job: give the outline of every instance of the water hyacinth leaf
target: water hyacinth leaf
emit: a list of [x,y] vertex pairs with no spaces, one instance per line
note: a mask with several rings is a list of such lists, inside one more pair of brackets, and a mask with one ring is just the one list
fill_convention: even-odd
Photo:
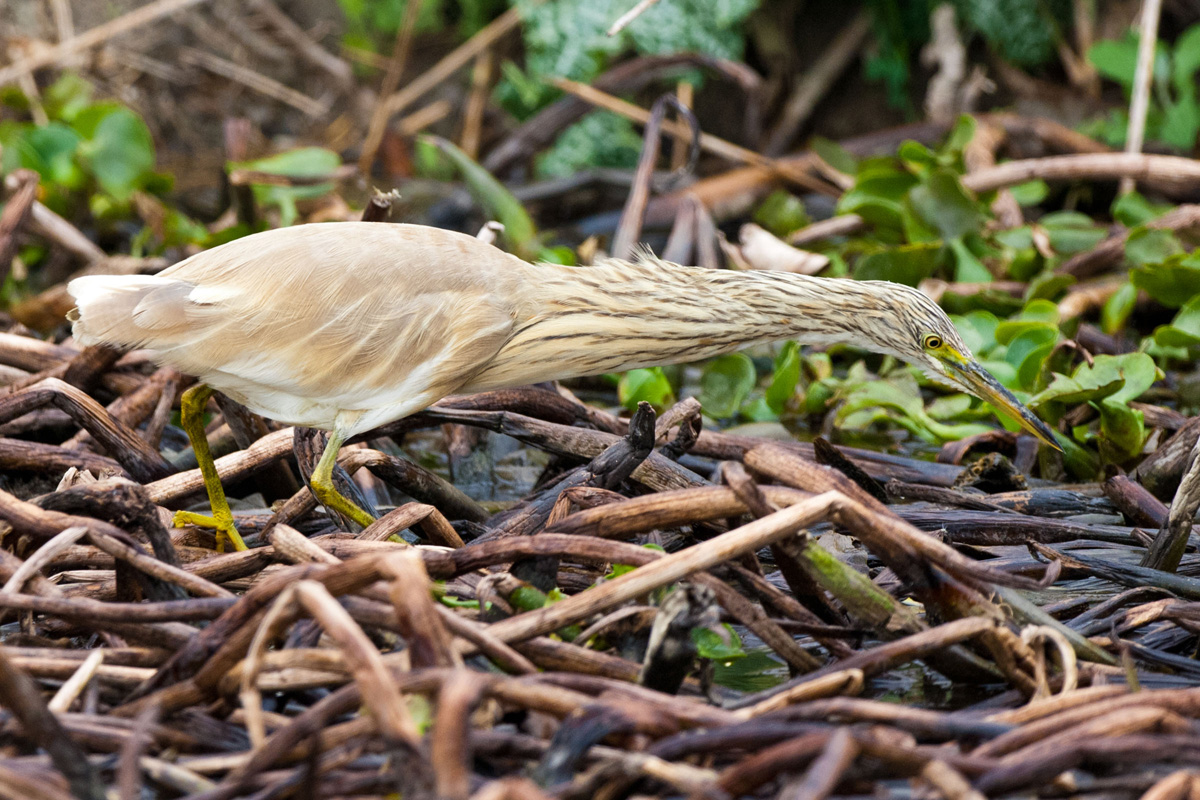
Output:
[[1044,299],[1038,299],[1032,301],[1014,318],[1000,322],[997,326],[995,332],[996,341],[1007,346],[1020,333],[1031,328],[1052,328],[1056,331],[1059,318],[1059,312],[1056,304]]
[[[863,429],[878,421],[885,421],[900,425],[922,439],[935,443],[956,439],[989,431],[987,426],[970,424],[948,425],[939,422],[926,412],[921,399],[919,388],[909,372],[903,372],[884,381],[868,381],[854,388],[838,410],[837,419],[840,428]],[[888,415],[885,410],[896,411],[899,415]]]
[[1125,255],[1128,260],[1138,266],[1159,263],[1173,256],[1184,254],[1184,249],[1172,231],[1141,226],[1134,229],[1125,242]]
[[743,353],[732,353],[715,358],[705,366],[700,381],[700,393],[699,397],[703,410],[712,417],[720,419],[732,417],[753,389],[757,380],[757,374],[753,363],[750,358]]
[[846,174],[853,175],[857,173],[859,166],[858,160],[838,143],[825,137],[815,136],[809,142],[809,147],[823,160],[832,167]]
[[788,403],[795,395],[800,379],[800,362],[799,347],[795,341],[787,341],[783,346],[775,360],[773,378],[764,395],[764,400],[771,411],[777,415],[782,414]]
[[854,277],[860,280],[885,280],[916,287],[922,280],[931,276],[936,264],[936,257],[941,248],[940,243],[903,245],[872,253],[859,259],[854,269]]
[[925,407],[926,413],[932,418],[939,421],[947,421],[969,416],[979,417],[983,413],[988,413],[981,410],[972,410],[972,399],[968,394],[959,393],[936,398]]
[[618,383],[618,401],[630,411],[636,410],[638,403],[643,401],[651,404],[656,411],[660,411],[674,402],[674,392],[670,382],[660,367],[629,370],[622,375]]
[[1059,374],[1048,388],[1031,399],[1030,403],[1035,407],[1051,402],[1071,404],[1080,402],[1097,401],[1110,397],[1114,403],[1127,403],[1135,399],[1151,386],[1157,377],[1157,370],[1151,357],[1143,353],[1132,353],[1118,356],[1100,355],[1095,357],[1092,365],[1081,364],[1070,377]]
[[902,226],[903,201],[909,192],[918,182],[917,177],[899,167],[893,159],[871,159],[860,164],[855,185],[843,194],[837,205],[837,213],[856,213],[872,224],[886,228],[898,229]]
[[100,186],[117,200],[127,200],[134,190],[140,188],[145,177],[155,168],[155,149],[149,129],[143,120],[130,109],[118,108],[107,114],[96,126],[93,137],[81,147],[80,153],[87,161]]
[[1025,299],[1027,303],[1036,299],[1054,300],[1065,290],[1076,282],[1076,278],[1071,275],[1048,271],[1039,274],[1030,281],[1025,293]]
[[1004,360],[1015,369],[1019,386],[1030,390],[1035,387],[1043,362],[1052,351],[1060,336],[1057,328],[1049,326],[1029,327],[1019,333],[1009,341]]
[[1111,398],[1107,398],[1099,403],[1101,421],[1100,430],[1103,437],[1116,451],[1115,455],[1122,460],[1135,455],[1140,451],[1145,437],[1143,413]]
[[1049,187],[1047,183],[1039,178],[1010,187],[1009,191],[1020,206],[1029,207],[1039,205],[1049,196]]
[[954,277],[956,282],[963,283],[984,283],[992,281],[992,276],[987,268],[969,248],[961,237],[947,240],[947,244],[955,258],[955,268]]
[[732,627],[727,623],[722,623],[720,632],[707,627],[695,627],[690,630],[690,637],[697,648],[697,655],[702,658],[718,661],[727,661],[745,657],[746,653],[743,648],[740,638]]
[[1168,347],[1189,347],[1200,345],[1200,297],[1195,297],[1182,307],[1170,325],[1158,327],[1155,332],[1155,341],[1160,345]]
[[60,184],[69,188],[78,188],[82,186],[84,175],[74,161],[75,154],[82,140],[78,133],[61,123],[52,122],[46,125],[29,129],[16,139],[14,149],[18,166],[34,170],[48,183]]
[[1070,255],[1092,249],[1107,235],[1105,230],[1095,224],[1091,218],[1081,213],[1064,211],[1048,214],[1040,220],[1039,224],[1048,235],[1051,247],[1057,254]]
[[909,201],[913,209],[922,220],[940,233],[943,239],[954,240],[978,231],[982,226],[984,217],[975,198],[964,188],[954,172],[945,168],[939,168],[931,173],[926,181],[912,189],[909,195]]
[[764,691],[780,684],[787,680],[789,673],[787,665],[773,658],[765,650],[752,650],[743,658],[727,661],[718,660],[713,662],[713,683],[739,692],[751,692]]
[[777,236],[783,238],[794,231],[806,226],[810,220],[802,200],[789,192],[781,189],[773,192],[758,206],[753,215],[754,221]]
[[918,171],[935,167],[937,163],[937,155],[925,145],[912,140],[904,140],[897,150],[897,157],[911,168],[916,168]]
[[1171,80],[1176,92],[1181,98],[1188,99],[1194,98],[1196,94],[1195,77],[1200,68],[1200,25],[1192,25],[1179,36],[1175,43],[1171,68]]
[[1195,143],[1198,130],[1200,130],[1200,106],[1194,97],[1185,97],[1177,102],[1169,104],[1165,107],[1157,138],[1166,144],[1178,150],[1191,150]]
[[[312,178],[330,174],[342,164],[339,154],[325,148],[313,147],[303,147],[255,160],[243,162],[230,162],[229,170],[240,169],[295,178]],[[325,182],[306,186],[253,185],[252,189],[256,200],[261,205],[279,207],[282,225],[290,225],[298,216],[296,201],[317,198],[331,191],[334,187],[333,183]]]
[[1134,191],[1119,196],[1112,206],[1111,211],[1114,220],[1130,228],[1134,228],[1154,220],[1171,210],[1171,205],[1153,203],[1138,192]]
[[[1120,40],[1099,40],[1088,49],[1087,58],[1102,76],[1119,83],[1128,90],[1132,86],[1136,70],[1138,43],[1138,34],[1131,32]],[[1159,81],[1166,79],[1170,72],[1169,57],[1162,43],[1158,42],[1156,48],[1154,66],[1154,78]]]
[[438,136],[424,135],[420,139],[433,144],[455,165],[475,200],[482,206],[487,216],[504,225],[504,238],[509,244],[515,254],[527,260],[535,260],[539,257],[540,246],[533,220],[522,204],[491,174],[450,141]]
[[1152,357],[1140,352],[1115,356],[1103,355],[1095,356],[1095,370],[1115,369],[1125,378],[1125,384],[1121,389],[1108,398],[1113,402],[1125,404],[1136,400],[1161,377]]
[[1000,321],[996,315],[988,311],[976,310],[963,315],[952,316],[952,321],[967,345],[976,356],[980,356],[988,352],[996,346],[996,329]]
[[1200,293],[1200,257],[1194,254],[1187,256],[1173,256],[1162,262],[1132,269],[1130,275],[1134,286],[1145,291],[1157,301],[1169,307],[1180,307]]
[[977,127],[977,123],[974,117],[968,114],[961,114],[957,119],[947,138],[939,152],[941,163],[948,166],[957,164],[967,146],[974,138]]
[[1125,282],[1106,300],[1101,312],[1101,327],[1104,332],[1111,335],[1123,329],[1134,309],[1137,297],[1137,288],[1131,283]]

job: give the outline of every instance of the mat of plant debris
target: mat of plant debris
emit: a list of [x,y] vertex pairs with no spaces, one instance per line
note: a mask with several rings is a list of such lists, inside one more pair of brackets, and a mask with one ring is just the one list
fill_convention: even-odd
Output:
[[[106,784],[131,791],[143,781],[188,797],[452,797],[821,796],[917,786],[954,798],[1048,790],[1087,793],[1145,788],[1199,757],[1200,672],[1191,656],[1200,615],[1193,553],[1176,575],[1139,566],[1154,531],[1189,526],[1199,494],[1189,473],[1187,513],[1172,515],[1142,484],[1180,481],[1197,428],[1187,424],[1139,467],[1139,480],[1117,473],[1098,484],[1030,485],[998,454],[966,468],[849,448],[765,440],[704,429],[696,400],[680,401],[657,418],[644,402],[629,421],[578,401],[568,392],[539,387],[456,398],[368,435],[340,459],[346,474],[363,471],[412,498],[358,532],[323,514],[297,479],[320,454],[319,434],[287,428],[267,431],[226,401],[212,424],[213,440],[238,442],[217,464],[233,495],[279,498],[273,505],[236,512],[249,551],[214,554],[211,533],[170,527],[170,512],[203,496],[199,471],[165,461],[161,440],[184,379],[134,353],[122,358],[9,333],[0,335],[0,362],[29,373],[0,400],[0,467],[34,477],[0,496],[3,635],[0,694],[6,726],[0,778],[8,797],[103,797]],[[552,458],[537,488],[496,514],[395,450],[408,432],[440,427],[451,439],[471,430],[500,433]],[[39,442],[34,432],[78,426],[68,442]]]

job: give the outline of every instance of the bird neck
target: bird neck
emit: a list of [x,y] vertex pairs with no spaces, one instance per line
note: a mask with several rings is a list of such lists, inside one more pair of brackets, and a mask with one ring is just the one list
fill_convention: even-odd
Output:
[[515,334],[482,376],[481,388],[620,371],[634,368],[692,361],[727,353],[756,344],[793,338],[803,344],[857,343],[869,346],[857,316],[844,311],[871,306],[864,301],[870,290],[865,282],[816,278],[788,273],[702,269],[649,260],[632,263],[613,259],[591,267],[563,267],[545,264],[529,266],[528,281],[530,318]]

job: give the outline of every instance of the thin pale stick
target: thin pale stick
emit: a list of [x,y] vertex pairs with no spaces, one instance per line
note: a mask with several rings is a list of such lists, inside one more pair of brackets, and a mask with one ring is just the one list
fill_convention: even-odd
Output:
[[[1163,0],[1144,0],[1142,8],[1136,67],[1129,113],[1125,152],[1132,154],[1141,153],[1143,145],[1157,41],[1157,33]],[[1121,182],[1120,193],[1124,194],[1136,188],[1133,177],[1126,177]]]
[[47,705],[50,711],[57,713],[63,713],[68,711],[71,705],[96,674],[104,658],[104,649],[98,649],[91,652],[87,658],[64,684],[60,688]]
[[611,37],[619,33],[651,7],[655,5],[660,0],[639,0],[634,7],[618,18],[608,30],[607,35]]
[[[798,185],[811,190],[835,196],[841,192],[817,178],[784,162],[776,160],[707,133],[700,133],[700,149],[736,162],[769,168]],[[580,82],[555,77],[547,80],[552,85],[593,105],[611,111],[643,125],[649,122],[651,115],[649,111]],[[687,127],[676,122],[665,122],[662,127],[674,136],[688,136]]]
[[[380,89],[379,98],[387,98],[395,92],[402,74],[407,64],[416,24],[422,4],[421,0],[410,0],[406,3],[405,11]],[[375,155],[382,140],[390,114],[385,102],[379,102],[374,108],[357,167],[364,174],[369,174]]]

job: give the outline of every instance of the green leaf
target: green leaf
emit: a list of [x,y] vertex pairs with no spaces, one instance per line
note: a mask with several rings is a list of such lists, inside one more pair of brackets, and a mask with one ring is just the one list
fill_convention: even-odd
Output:
[[1061,293],[1076,282],[1075,276],[1049,271],[1045,271],[1036,276],[1030,281],[1025,294],[1025,301],[1029,302],[1035,299],[1055,300]]
[[885,280],[915,286],[932,274],[936,265],[936,257],[941,248],[940,243],[923,243],[895,247],[871,254],[859,259],[854,268],[854,277],[860,280]]
[[618,384],[618,400],[623,406],[632,411],[636,409],[639,402],[648,402],[658,411],[674,402],[674,393],[671,385],[660,366],[651,368],[629,370],[622,375]]
[[1126,404],[1137,400],[1159,377],[1159,372],[1153,360],[1148,354],[1138,352],[1114,356],[1105,355],[1095,356],[1095,370],[1116,368],[1125,379],[1125,385],[1119,391],[1107,398],[1113,402]]
[[451,142],[441,137],[430,135],[425,135],[419,138],[435,145],[458,169],[473,196],[483,207],[488,216],[504,225],[504,237],[517,255],[527,260],[536,260],[540,248],[534,223],[523,205],[498,180]]
[[1171,257],[1183,254],[1184,249],[1172,231],[1156,228],[1138,227],[1131,232],[1125,244],[1125,255],[1133,264],[1141,266],[1162,262]]
[[1025,207],[1036,206],[1045,200],[1049,193],[1049,186],[1044,180],[1036,179],[1010,187],[1010,191],[1020,206]]
[[954,171],[941,167],[930,174],[927,181],[912,189],[909,195],[909,202],[920,218],[939,232],[944,239],[951,240],[981,230],[984,217],[975,198],[965,190]]
[[1091,218],[1081,213],[1064,211],[1048,214],[1041,219],[1039,223],[1049,236],[1051,246],[1055,252],[1067,255],[1091,249],[1107,236],[1106,231],[1095,224]]
[[1133,285],[1147,292],[1152,298],[1169,307],[1180,307],[1200,293],[1200,258],[1194,256],[1174,256],[1160,263],[1134,268],[1130,274]]
[[1030,302],[1016,317],[999,323],[996,328],[995,337],[997,342],[1006,345],[1020,333],[1030,328],[1048,327],[1057,330],[1059,315],[1057,305],[1047,300],[1039,299]]
[[106,115],[97,125],[93,136],[82,150],[97,181],[104,190],[118,200],[125,201],[153,170],[155,163],[155,148],[149,129],[141,118],[129,109],[119,108]]
[[860,164],[855,185],[841,196],[837,208],[838,213],[857,213],[873,225],[899,230],[902,225],[901,217],[903,210],[902,202],[910,189],[918,183],[917,177],[899,168],[894,159],[870,159]]
[[858,160],[835,141],[821,136],[814,136],[808,143],[809,148],[833,168],[850,175],[854,175],[858,169]]
[[[227,166],[231,170],[240,169],[295,178],[313,178],[329,174],[342,164],[339,154],[327,149],[316,147],[302,147],[276,154],[260,159],[243,162],[232,162]],[[261,205],[279,207],[282,224],[286,226],[292,224],[298,216],[296,204],[298,200],[317,198],[333,190],[334,186],[330,181],[317,184],[305,186],[252,185],[255,201]]]
[[800,364],[799,347],[795,341],[787,341],[783,346],[775,361],[773,378],[764,395],[765,402],[776,415],[783,413],[787,404],[795,395],[800,377]]
[[975,118],[969,114],[961,114],[956,121],[940,151],[941,155],[957,159],[966,147],[973,139],[976,133],[977,125]]
[[1152,385],[1157,376],[1157,370],[1151,357],[1143,353],[1134,353],[1117,356],[1103,355],[1096,356],[1092,365],[1081,364],[1071,377],[1057,375],[1049,387],[1031,400],[1030,405],[1037,407],[1051,401],[1068,404],[1110,398],[1113,403],[1126,404],[1139,396]]
[[80,112],[90,103],[94,89],[92,84],[73,72],[65,72],[44,93],[43,104],[47,113],[51,118],[71,123]]
[[690,636],[697,649],[697,655],[701,658],[719,661],[727,661],[745,657],[746,653],[736,632],[728,623],[723,623],[721,632],[705,627],[695,627],[691,629]]
[[1200,25],[1194,23],[1176,39],[1172,61],[1172,73],[1171,77],[1175,90],[1180,97],[1189,98],[1194,97],[1196,92],[1195,81],[1195,75],[1200,69]]
[[1114,219],[1129,228],[1134,228],[1147,223],[1160,217],[1172,209],[1172,205],[1152,203],[1138,192],[1132,191],[1119,196],[1112,206],[1111,213]]
[[1155,339],[1158,344],[1169,347],[1188,347],[1200,345],[1200,295],[1191,300],[1182,307],[1170,325],[1159,327],[1155,332]]
[[706,364],[700,380],[700,399],[703,410],[712,417],[721,419],[733,417],[756,383],[757,375],[753,362],[743,353],[732,353],[715,358]]
[[1060,337],[1057,328],[1049,325],[1041,327],[1030,327],[1017,334],[1008,344],[1005,354],[1005,361],[1016,369],[1017,380],[1020,386],[1026,389],[1031,389],[1035,387],[1044,361],[1051,352]]
[[19,165],[37,171],[46,183],[59,184],[69,188],[77,188],[82,185],[83,175],[76,165],[74,157],[81,142],[80,136],[70,128],[60,123],[52,122],[46,125],[30,129],[16,141],[15,148]]
[[955,281],[962,283],[986,283],[992,281],[992,276],[986,267],[967,246],[961,237],[946,241],[955,258],[955,270],[954,275]]
[[920,172],[936,166],[937,162],[937,155],[925,145],[912,140],[904,140],[897,150],[897,156],[907,165],[916,169]]
[[1135,307],[1137,296],[1137,288],[1131,283],[1127,282],[1121,285],[1108,299],[1103,306],[1101,314],[1101,328],[1106,333],[1112,335],[1124,328]]
[[1145,437],[1143,413],[1109,398],[1100,402],[1099,406],[1101,421],[1100,430],[1102,435],[1115,449],[1119,458],[1130,458],[1140,451]]
[[765,650],[754,650],[747,653],[746,657],[730,661],[713,661],[713,683],[740,692],[755,692],[764,691],[782,683],[789,677],[787,665],[773,658]]
[[1193,89],[1193,96],[1187,96],[1174,103],[1168,104],[1163,111],[1163,118],[1156,138],[1179,151],[1191,151],[1196,143],[1197,134],[1200,130],[1200,106],[1195,98]]
[[[1102,40],[1095,43],[1089,50],[1087,55],[1088,59],[1102,76],[1119,83],[1129,92],[1135,78],[1139,35],[1131,31],[1123,40]],[[1159,81],[1165,80],[1169,73],[1169,57],[1162,42],[1157,42],[1154,66],[1154,80]]]
[[771,193],[756,209],[753,216],[754,221],[777,236],[781,238],[809,224],[809,217],[801,199],[782,188]]

